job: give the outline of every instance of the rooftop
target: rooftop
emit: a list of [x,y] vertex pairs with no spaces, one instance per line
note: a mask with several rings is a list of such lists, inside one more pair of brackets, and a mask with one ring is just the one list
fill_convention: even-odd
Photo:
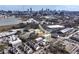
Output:
[[64,26],[60,25],[49,25],[46,27],[51,28],[64,28]]

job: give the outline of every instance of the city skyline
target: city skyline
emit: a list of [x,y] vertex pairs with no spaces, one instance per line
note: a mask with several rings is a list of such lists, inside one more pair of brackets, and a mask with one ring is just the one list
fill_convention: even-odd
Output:
[[60,10],[73,11],[79,11],[79,5],[0,5],[0,10],[7,10],[5,11],[10,10],[15,11],[13,10],[21,11],[25,11],[30,8],[33,8],[31,9],[38,11],[36,10],[41,10],[43,7],[44,11],[46,8],[52,10]]

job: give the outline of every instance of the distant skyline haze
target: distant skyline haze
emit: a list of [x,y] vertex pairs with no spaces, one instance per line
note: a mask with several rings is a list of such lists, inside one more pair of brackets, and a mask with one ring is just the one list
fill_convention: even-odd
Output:
[[0,10],[7,10],[5,11],[10,10],[15,11],[13,10],[18,11],[25,11],[30,8],[33,8],[31,9],[38,11],[36,10],[41,10],[43,7],[44,11],[46,8],[52,10],[60,10],[73,11],[79,11],[79,5],[0,5]]

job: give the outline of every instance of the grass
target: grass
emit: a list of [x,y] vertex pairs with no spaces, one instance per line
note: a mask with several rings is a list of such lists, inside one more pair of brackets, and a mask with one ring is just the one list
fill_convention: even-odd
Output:
[[12,29],[13,26],[16,26],[14,25],[7,25],[5,26],[0,26],[0,32],[7,31],[11,29]]

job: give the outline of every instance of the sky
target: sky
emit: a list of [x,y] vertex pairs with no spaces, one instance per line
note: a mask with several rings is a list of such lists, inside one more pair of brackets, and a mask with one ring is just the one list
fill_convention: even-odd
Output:
[[61,10],[74,11],[79,11],[79,5],[0,5],[0,10],[11,10],[24,11],[30,8],[32,8],[34,10],[41,10],[42,8],[45,9],[47,8],[53,10]]

